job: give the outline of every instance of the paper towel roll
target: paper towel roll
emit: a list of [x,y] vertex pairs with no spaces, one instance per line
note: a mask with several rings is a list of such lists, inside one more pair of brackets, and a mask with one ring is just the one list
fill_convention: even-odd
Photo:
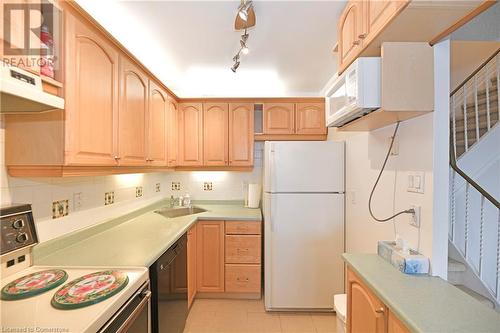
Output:
[[249,185],[248,183],[248,207],[251,208],[259,208],[260,199],[261,191],[261,185],[259,184],[254,184],[250,183]]

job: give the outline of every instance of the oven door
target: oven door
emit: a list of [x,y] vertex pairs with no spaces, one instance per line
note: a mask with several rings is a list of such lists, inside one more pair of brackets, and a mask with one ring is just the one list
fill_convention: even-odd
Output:
[[151,292],[149,289],[149,284],[145,283],[127,302],[110,320],[98,333],[150,333],[151,331],[150,313],[151,309]]

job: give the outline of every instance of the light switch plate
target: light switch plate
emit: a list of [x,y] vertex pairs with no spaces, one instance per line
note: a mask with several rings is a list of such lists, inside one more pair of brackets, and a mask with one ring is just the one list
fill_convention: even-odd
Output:
[[421,171],[412,171],[408,172],[408,179],[407,192],[421,193],[422,194],[424,193],[425,181],[425,172]]

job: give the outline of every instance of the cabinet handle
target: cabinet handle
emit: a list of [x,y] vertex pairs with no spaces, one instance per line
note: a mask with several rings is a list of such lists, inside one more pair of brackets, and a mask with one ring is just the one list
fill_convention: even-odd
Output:
[[379,314],[383,314],[385,311],[386,310],[382,307],[380,307],[380,308],[375,310],[375,312]]
[[116,160],[120,160],[121,158],[117,155],[115,155],[114,158]]
[[358,38],[363,39],[367,37],[367,34],[365,33],[361,34],[358,36]]
[[248,282],[249,280],[249,278],[248,277],[244,278],[237,277],[237,281],[244,282]]
[[358,40],[357,40],[352,43],[355,45],[360,45],[360,41]]
[[146,159],[147,162],[151,162],[155,160],[153,159],[147,158],[149,159]]

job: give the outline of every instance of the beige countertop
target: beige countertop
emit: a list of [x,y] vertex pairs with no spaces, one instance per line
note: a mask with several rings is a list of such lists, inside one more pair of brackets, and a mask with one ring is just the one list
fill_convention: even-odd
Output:
[[65,236],[37,245],[34,249],[34,261],[35,265],[82,266],[141,266],[148,267],[153,263],[198,220],[236,220],[261,221],[262,217],[260,209],[245,208],[240,204],[232,202],[202,203],[193,205],[206,209],[206,212],[174,218],[167,218],[154,212],[158,208],[168,205],[168,201],[164,200],[122,217],[104,223],[94,227]]
[[500,332],[500,314],[489,308],[449,283],[438,277],[427,276],[409,275],[400,272],[376,254],[344,254],[343,258],[346,263],[366,284],[412,332],[459,332],[468,333],[491,332]]

